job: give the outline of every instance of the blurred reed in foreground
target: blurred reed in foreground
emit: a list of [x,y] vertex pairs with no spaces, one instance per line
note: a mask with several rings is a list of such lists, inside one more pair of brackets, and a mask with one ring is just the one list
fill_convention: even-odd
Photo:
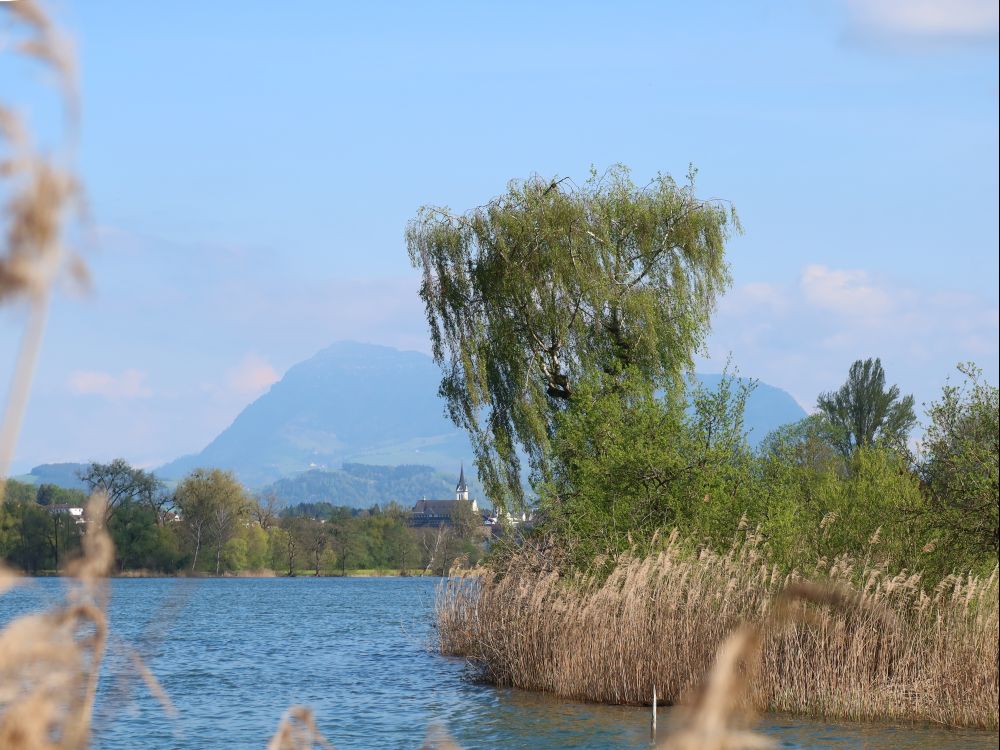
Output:
[[[842,596],[793,585],[763,565],[755,545],[748,542],[727,555],[686,559],[671,547],[653,559],[630,561],[605,581],[538,576],[527,557],[516,558],[502,573],[446,582],[437,603],[443,651],[474,657],[495,682],[606,701],[643,703],[654,685],[667,700],[676,700],[709,672],[709,678],[663,746],[677,750],[767,747],[767,740],[746,730],[749,704],[860,717],[923,717],[952,724],[997,726],[997,579],[946,579],[931,596],[921,592],[914,577],[890,577],[878,569],[864,570],[865,586]],[[113,559],[113,546],[103,526],[103,497],[91,499],[82,556],[65,570],[71,580],[65,604],[11,621],[0,633],[0,748],[7,750],[81,750],[88,746],[100,668],[108,638],[106,579]],[[43,331],[51,283],[65,266],[79,279],[86,277],[83,265],[63,250],[64,221],[80,192],[72,170],[36,150],[16,112],[0,103],[0,176],[4,181],[4,245],[0,250],[0,302],[27,301],[28,321],[0,431],[0,502]],[[57,77],[72,127],[77,111],[71,49],[34,1],[2,4],[21,35],[9,47],[40,62]],[[277,750],[329,747],[308,708],[291,707],[268,747]],[[137,655],[133,667],[169,712],[169,699]],[[845,583],[859,576],[847,560],[839,560],[828,577]],[[458,747],[442,730],[432,730],[424,746],[447,750]],[[786,609],[798,600],[841,607],[788,615]],[[0,567],[0,595],[19,580],[14,572]]]
[[684,552],[675,534],[657,556],[623,561],[606,580],[543,571],[529,551],[513,557],[504,569],[448,580],[439,589],[436,607],[441,653],[469,657],[491,683],[605,703],[649,704],[654,687],[662,702],[675,703],[690,699],[726,638],[747,623],[760,629],[759,667],[748,676],[748,696],[753,708],[859,720],[924,720],[945,725],[996,729],[998,721],[998,571],[987,578],[948,576],[932,589],[924,588],[917,574],[893,573],[843,556],[808,573],[830,595],[805,597],[812,603],[784,604],[806,584],[800,574],[784,575],[766,561],[755,535],[747,534],[725,554]]

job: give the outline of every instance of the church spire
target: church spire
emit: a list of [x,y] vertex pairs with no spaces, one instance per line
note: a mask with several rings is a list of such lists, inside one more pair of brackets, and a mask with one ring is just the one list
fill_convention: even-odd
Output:
[[469,492],[464,475],[464,461],[461,466],[459,479],[456,488],[456,500],[468,500]]

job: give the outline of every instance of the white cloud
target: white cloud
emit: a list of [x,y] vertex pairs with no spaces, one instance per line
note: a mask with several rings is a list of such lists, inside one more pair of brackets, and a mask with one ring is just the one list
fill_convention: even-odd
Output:
[[[708,346],[710,361],[698,365],[706,371],[719,368],[730,354],[742,373],[788,390],[803,406],[815,403],[816,395],[842,384],[851,362],[866,357],[881,357],[890,380],[922,404],[940,396],[940,387],[959,361],[974,360],[984,368],[989,379],[995,382],[998,375],[998,336],[1000,325],[996,299],[961,291],[919,288],[888,277],[876,277],[862,269],[846,270],[815,264],[804,267],[797,284],[778,285],[774,294],[757,295],[758,304],[750,304],[756,293],[739,286],[732,291],[737,300],[720,304]],[[768,303],[775,295],[784,302],[777,307]]]
[[975,42],[997,38],[998,16],[998,6],[995,0],[846,0],[854,30],[862,35],[901,39],[954,42]]
[[806,266],[801,276],[800,283],[805,299],[814,306],[846,316],[857,317],[881,316],[887,313],[891,306],[891,301],[888,293],[874,284],[866,271],[833,269],[818,264]]
[[727,312],[740,313],[750,313],[764,308],[774,313],[782,313],[788,309],[789,303],[786,290],[779,285],[760,282],[751,282],[739,286],[733,289],[720,300],[720,310]]
[[144,371],[133,369],[127,369],[117,376],[107,372],[78,370],[71,373],[68,379],[68,385],[71,392],[77,395],[95,395],[111,400],[127,400],[153,397],[153,391],[145,382],[147,375]]
[[248,354],[238,365],[228,371],[226,381],[229,388],[240,396],[253,397],[259,395],[280,379],[280,375],[272,365],[261,357],[255,354]]

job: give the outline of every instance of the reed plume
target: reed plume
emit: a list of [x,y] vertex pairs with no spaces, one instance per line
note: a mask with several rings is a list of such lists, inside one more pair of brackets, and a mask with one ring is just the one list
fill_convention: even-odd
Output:
[[[673,535],[659,554],[622,562],[606,579],[539,570],[529,552],[512,557],[502,569],[451,579],[439,586],[436,608],[441,653],[469,657],[489,682],[583,700],[622,704],[649,704],[654,688],[664,701],[675,704],[690,698],[712,668],[717,652],[732,634],[750,626],[749,637],[761,639],[756,669],[740,668],[748,677],[747,699],[753,708],[859,720],[924,720],[946,725],[996,729],[998,710],[998,589],[996,568],[989,577],[950,576],[928,590],[915,573],[896,573],[842,555],[808,574],[784,574],[766,560],[759,539],[748,532],[725,555],[706,550],[692,555]],[[823,583],[817,588],[807,582],[809,576]]]

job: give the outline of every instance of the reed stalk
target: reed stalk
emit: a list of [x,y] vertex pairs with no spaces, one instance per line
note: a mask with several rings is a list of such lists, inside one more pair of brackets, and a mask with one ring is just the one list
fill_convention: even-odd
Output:
[[[997,729],[998,717],[998,588],[996,568],[988,578],[951,575],[928,589],[917,574],[895,573],[845,557],[820,562],[810,574],[784,574],[768,562],[755,535],[747,533],[726,553],[689,553],[674,535],[658,555],[622,561],[606,579],[541,570],[529,552],[513,557],[504,568],[450,579],[440,585],[435,606],[441,653],[469,657],[489,683],[546,692],[569,698],[616,704],[648,705],[654,686],[661,704],[679,703],[695,694],[727,638],[748,624],[760,630],[759,666],[749,679],[748,692],[753,708],[851,720],[927,721],[943,725]],[[813,601],[787,604],[789,592],[802,593],[807,579],[819,581],[830,595],[805,597]]]

